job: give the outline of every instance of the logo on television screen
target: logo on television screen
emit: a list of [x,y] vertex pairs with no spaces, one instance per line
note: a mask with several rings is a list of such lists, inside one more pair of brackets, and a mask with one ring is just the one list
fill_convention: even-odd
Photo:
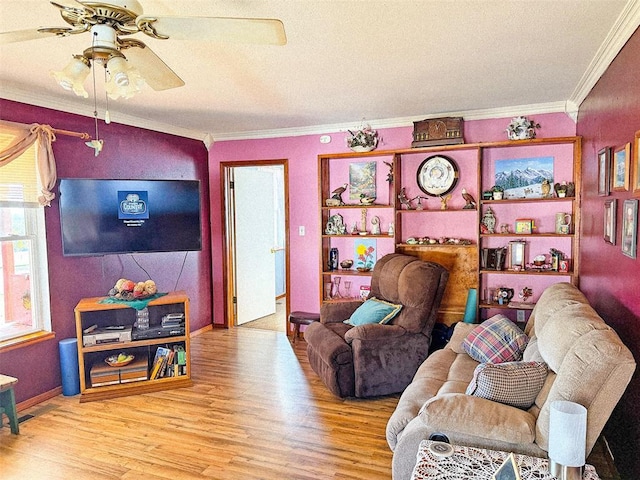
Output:
[[148,203],[148,192],[144,191],[139,192],[123,191],[118,191],[118,196],[119,206],[118,217],[119,219],[128,220],[132,219],[136,220],[149,219]]

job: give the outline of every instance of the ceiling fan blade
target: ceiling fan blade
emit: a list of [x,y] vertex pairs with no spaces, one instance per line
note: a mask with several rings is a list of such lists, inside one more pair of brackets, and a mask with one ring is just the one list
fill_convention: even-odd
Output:
[[[0,33],[0,45],[18,42],[26,41],[58,35],[58,33],[54,32],[41,32],[36,29],[29,29],[23,30],[12,31]],[[70,28],[67,30],[71,30]]]
[[201,40],[232,43],[244,43],[278,45],[285,45],[287,41],[283,23],[277,19],[243,18],[213,17],[159,17],[148,15],[143,15],[137,18],[136,23],[141,30],[151,36],[158,35],[176,39],[189,40]]
[[150,87],[157,91],[165,90],[180,87],[185,85],[184,81],[169,67],[147,46],[143,42],[136,41],[134,47],[125,49],[124,54],[132,66],[136,68]]

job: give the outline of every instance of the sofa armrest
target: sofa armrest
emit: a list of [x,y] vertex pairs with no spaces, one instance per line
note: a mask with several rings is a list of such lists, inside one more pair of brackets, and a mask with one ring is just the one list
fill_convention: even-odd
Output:
[[527,411],[482,398],[460,393],[452,393],[437,396],[425,402],[419,413],[419,418],[430,431],[457,432],[466,435],[485,438],[496,441],[520,444],[534,443],[536,432],[536,417]]
[[320,310],[320,319],[321,323],[338,323],[350,318],[351,314],[363,303],[360,301],[351,301],[347,302],[323,303]]
[[351,343],[355,340],[368,341],[384,339],[386,340],[400,337],[406,334],[406,330],[398,325],[370,324],[355,326],[345,333],[345,340],[347,343]]

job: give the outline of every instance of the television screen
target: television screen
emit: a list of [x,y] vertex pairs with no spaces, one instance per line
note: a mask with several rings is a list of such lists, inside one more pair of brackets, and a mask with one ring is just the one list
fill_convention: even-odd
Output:
[[200,209],[200,194],[199,181],[191,180],[110,180],[88,179],[61,179],[60,184],[60,209],[63,251],[64,256],[80,256],[142,252],[187,251],[201,250]]

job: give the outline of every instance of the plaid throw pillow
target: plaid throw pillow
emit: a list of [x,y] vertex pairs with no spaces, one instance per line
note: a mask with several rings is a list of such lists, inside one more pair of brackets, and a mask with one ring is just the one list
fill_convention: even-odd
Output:
[[527,409],[531,407],[544,384],[547,374],[547,365],[542,362],[507,362],[499,364],[493,364],[483,363],[477,366],[474,372],[473,378],[467,388],[466,393],[475,396],[523,409]]
[[520,360],[528,342],[528,338],[526,334],[505,316],[501,315],[497,315],[482,323],[472,330],[463,342],[463,347],[466,353],[475,360],[481,363],[500,363]]

